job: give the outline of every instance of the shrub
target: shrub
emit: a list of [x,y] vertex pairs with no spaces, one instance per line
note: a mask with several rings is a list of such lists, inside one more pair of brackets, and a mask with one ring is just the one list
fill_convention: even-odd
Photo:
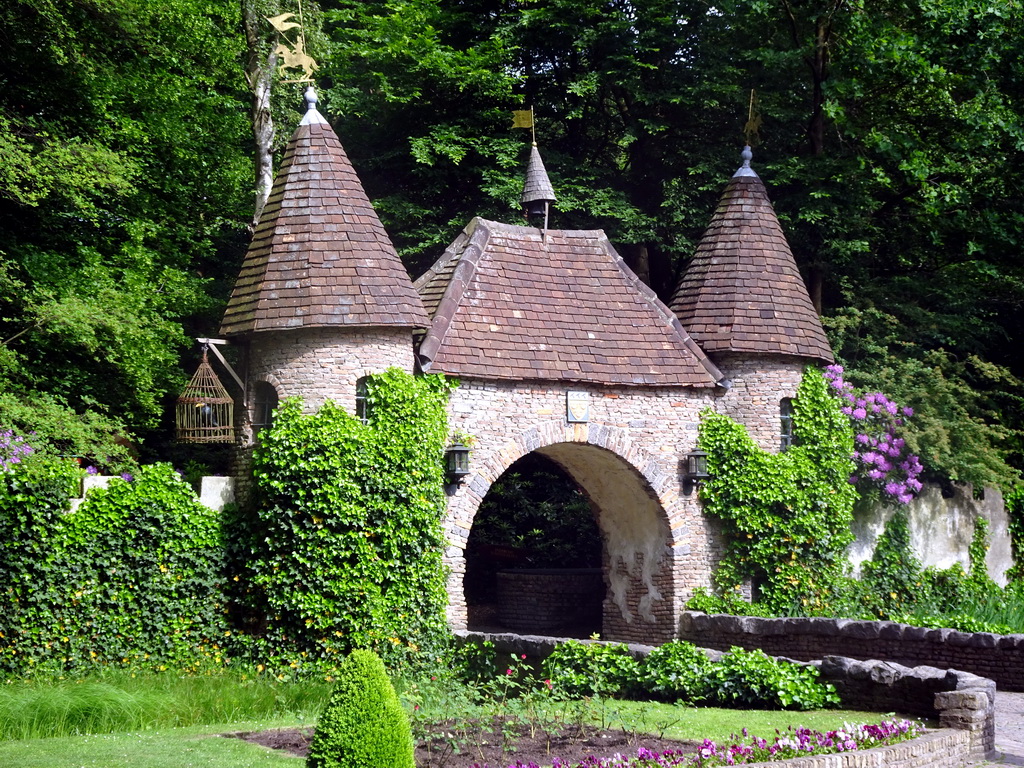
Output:
[[774,659],[760,650],[748,651],[734,646],[718,663],[712,665],[707,676],[707,700],[722,706],[752,708],[759,707],[810,710],[840,703],[833,685],[819,683],[817,668]]
[[55,459],[40,452],[29,455],[0,474],[0,536],[6,545],[0,550],[0,577],[5,599],[0,602],[0,671],[16,676],[51,671],[62,672],[101,664],[146,666],[220,664],[225,660],[220,645],[227,629],[222,608],[222,543],[219,516],[199,503],[190,487],[166,464],[137,468],[134,480],[114,479],[108,488],[94,490],[75,512],[66,513],[69,491],[80,473],[74,461]]
[[493,642],[486,640],[480,643],[474,642],[465,642],[458,646],[452,654],[451,667],[461,681],[470,685],[480,685],[492,680],[506,669],[501,665]]
[[712,665],[704,651],[691,643],[680,641],[671,641],[656,648],[642,661],[638,681],[642,689],[651,697],[670,701],[680,699],[695,701],[703,699],[707,690],[706,679]]
[[543,662],[544,675],[550,680],[552,692],[565,697],[624,695],[634,691],[640,671],[640,665],[624,644],[585,643],[571,640],[559,645]]
[[238,521],[241,560],[238,602],[261,635],[252,642],[251,653],[270,664],[299,658],[336,660],[354,648],[373,648],[392,666],[443,652],[448,636],[444,615],[447,598],[442,558],[445,543],[441,520],[445,502],[443,472],[447,395],[454,383],[437,376],[414,377],[395,368],[367,378],[367,424],[328,400],[315,415],[304,413],[300,399],[286,399],[276,411],[272,427],[262,432],[254,457],[254,472],[261,501],[253,519]]
[[410,725],[379,657],[371,651],[356,649],[339,665],[336,688],[318,721],[306,763],[307,768],[414,768],[414,753]]

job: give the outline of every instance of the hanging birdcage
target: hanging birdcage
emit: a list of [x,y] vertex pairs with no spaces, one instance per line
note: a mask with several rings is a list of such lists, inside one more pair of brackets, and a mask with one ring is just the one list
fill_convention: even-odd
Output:
[[228,443],[234,442],[234,401],[219,380],[207,359],[207,352],[204,348],[201,362],[194,376],[176,402],[176,425],[177,439],[182,442],[209,443],[217,442]]

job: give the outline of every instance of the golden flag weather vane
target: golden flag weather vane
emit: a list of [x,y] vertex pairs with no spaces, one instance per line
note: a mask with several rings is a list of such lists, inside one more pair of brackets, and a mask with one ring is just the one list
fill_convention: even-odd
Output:
[[533,108],[526,110],[512,110],[513,122],[512,128],[531,129],[533,142],[536,145],[536,138]]
[[[278,33],[282,35],[283,42],[279,43],[274,52],[282,57],[281,69],[303,69],[304,78],[283,81],[293,83],[312,82],[313,73],[318,67],[317,63],[305,52],[305,42],[302,30],[302,12],[300,3],[299,10],[299,22],[291,21],[295,14],[290,12],[266,18]],[[285,35],[286,32],[295,28],[299,29],[297,40],[292,44]]]
[[753,147],[760,143],[759,130],[762,124],[762,118],[759,110],[759,106],[755,90],[751,88],[748,113],[748,120],[744,128],[744,132],[747,145]]

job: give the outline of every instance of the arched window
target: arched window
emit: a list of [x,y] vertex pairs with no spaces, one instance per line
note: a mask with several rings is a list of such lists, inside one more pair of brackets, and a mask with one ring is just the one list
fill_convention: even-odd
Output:
[[270,427],[273,419],[273,413],[279,402],[277,390],[269,382],[260,381],[255,384],[254,393],[253,431],[256,436],[262,429]]
[[783,398],[780,402],[780,448],[783,452],[789,449],[793,444],[793,400],[790,398]]
[[368,422],[369,410],[367,398],[367,377],[363,376],[356,381],[355,406],[356,417],[360,419],[362,423],[366,424]]

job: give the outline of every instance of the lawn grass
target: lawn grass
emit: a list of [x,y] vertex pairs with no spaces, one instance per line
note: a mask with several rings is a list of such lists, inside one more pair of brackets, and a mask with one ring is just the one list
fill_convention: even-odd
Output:
[[824,731],[835,729],[846,723],[876,723],[885,718],[885,714],[852,710],[817,710],[804,712],[788,711],[748,710],[694,707],[681,704],[619,700],[609,700],[599,705],[599,710],[587,720],[592,724],[631,732],[644,733],[682,740],[701,740],[708,738],[719,743],[728,741],[733,734],[740,734],[745,727],[750,734],[772,740],[777,730],[784,731],[791,726]]
[[0,742],[0,765],[22,768],[172,768],[256,768],[288,765],[294,768],[303,766],[303,760],[232,738],[221,738],[216,734],[310,724],[293,720],[265,720],[148,731],[138,731],[67,737]]
[[[280,682],[264,677],[227,673],[209,676],[190,676],[181,674],[135,675],[125,672],[110,672],[80,681],[20,682],[0,686],[0,765],[27,768],[123,768],[245,768],[249,766],[302,765],[300,760],[235,739],[218,738],[216,734],[313,725],[333,686],[325,682]],[[399,686],[418,731],[428,722],[451,720],[459,723],[498,716],[520,721],[534,720],[547,729],[557,724],[586,723],[601,728],[687,740],[711,739],[722,744],[746,727],[752,735],[769,738],[793,725],[828,731],[849,722],[879,722],[883,714],[838,710],[802,712],[721,709],[614,699],[557,700],[544,689],[509,699],[475,701],[474,690],[453,680],[430,679]]]
[[122,671],[110,671],[100,676],[74,681],[19,682],[0,686],[0,741],[180,727],[192,725],[288,717],[312,720],[326,702],[332,687],[331,683],[314,681],[282,683],[265,677],[228,673],[206,676],[193,676],[168,672],[157,674],[134,674]]
[[[0,742],[0,765],[22,768],[243,768],[270,766],[301,766],[303,760],[230,738],[219,738],[218,734],[310,725],[310,720],[287,718],[270,720],[247,721],[162,730],[132,731],[93,735]],[[877,722],[882,716],[876,713],[836,710],[805,712],[787,712],[699,708],[658,703],[609,700],[588,709],[592,724],[609,728],[620,728],[639,733],[651,733],[677,739],[700,740],[707,737],[722,743],[746,726],[751,734],[772,739],[776,729],[784,730],[791,725],[824,730],[835,728],[846,722]]]

